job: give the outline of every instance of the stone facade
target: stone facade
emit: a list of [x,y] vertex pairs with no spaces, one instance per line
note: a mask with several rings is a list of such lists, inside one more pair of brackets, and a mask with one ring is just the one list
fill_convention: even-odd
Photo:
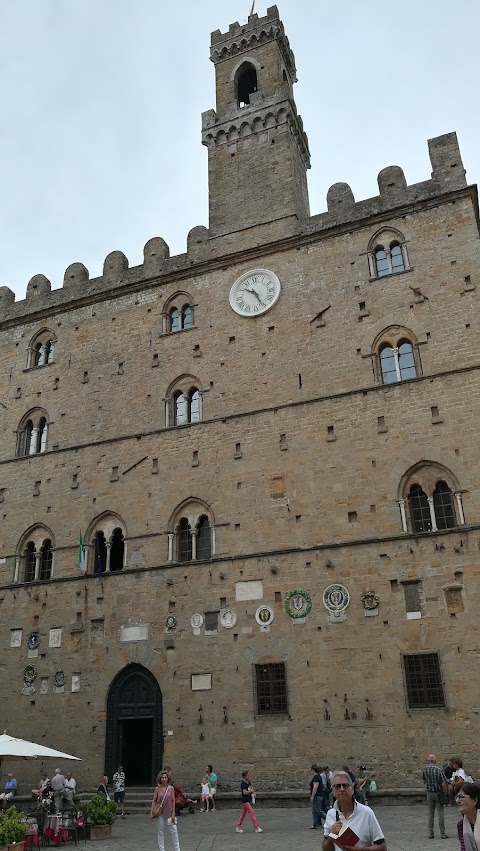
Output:
[[[259,784],[271,788],[301,786],[313,758],[335,764],[367,762],[383,786],[418,783],[418,768],[429,751],[463,754],[470,774],[478,772],[479,711],[477,707],[480,510],[479,457],[475,441],[480,400],[474,333],[480,254],[477,189],[467,185],[455,133],[429,141],[432,178],[410,187],[397,166],[379,172],[379,196],[357,203],[346,183],[330,188],[327,212],[309,217],[305,173],[309,165],[308,144],[293,98],[296,65],[275,6],[211,38],[217,83],[217,111],[204,114],[202,137],[209,150],[210,227],[190,231],[187,254],[171,257],[162,238],[148,241],[142,266],[131,268],[121,251],[106,257],[103,277],[92,280],[82,263],[68,267],[61,290],[39,274],[29,283],[25,300],[17,303],[8,287],[0,287],[0,605],[3,654],[1,722],[9,732],[78,754],[84,761],[75,774],[87,786],[118,760],[132,761],[132,748],[153,757],[140,781],[148,782],[163,757],[186,787],[198,782],[206,762],[213,764],[227,789],[245,765],[253,766]],[[274,271],[283,286],[277,304],[263,315],[240,317],[229,306],[230,286],[246,271],[260,268]],[[260,712],[255,666],[284,665],[287,692],[281,713]],[[408,679],[405,656],[422,665],[426,654],[437,654],[443,695],[421,667],[417,693]],[[349,607],[336,617],[324,605],[324,591],[334,584],[348,589]],[[290,591],[305,590],[313,605],[304,618],[293,618],[284,607]],[[387,377],[386,344],[401,371],[401,341],[410,346],[410,366],[393,381]],[[258,75],[244,107],[236,98],[245,63]],[[379,245],[400,257],[384,275]],[[274,621],[265,627],[255,616],[262,604],[271,608]],[[418,706],[429,686],[437,688],[436,706]],[[78,550],[81,529],[88,576],[81,575]],[[422,488],[419,510],[412,515],[412,487]],[[184,529],[191,549],[186,561],[179,539]],[[223,621],[215,614],[234,609],[237,622]],[[21,768],[27,786],[39,766]]]

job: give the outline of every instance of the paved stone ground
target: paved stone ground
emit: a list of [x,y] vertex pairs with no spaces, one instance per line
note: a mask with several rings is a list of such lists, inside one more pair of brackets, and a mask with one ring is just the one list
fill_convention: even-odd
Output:
[[[250,821],[244,820],[244,834],[236,834],[235,829],[238,812],[231,809],[202,814],[182,815],[178,822],[181,851],[295,851],[319,851],[323,832],[308,829],[311,822],[307,808],[278,809],[256,807],[259,824],[264,830],[264,834],[255,834]],[[445,811],[448,840],[428,840],[426,805],[408,805],[404,806],[377,806],[375,812],[384,831],[389,851],[422,851],[427,848],[431,851],[458,851],[459,846],[456,832],[457,808],[448,807]],[[88,842],[86,851],[157,851],[156,827],[147,817],[132,815],[123,820],[117,819],[113,827],[112,837],[102,842]],[[167,835],[166,842],[166,851],[172,848]],[[440,836],[437,824],[435,824],[436,837]]]

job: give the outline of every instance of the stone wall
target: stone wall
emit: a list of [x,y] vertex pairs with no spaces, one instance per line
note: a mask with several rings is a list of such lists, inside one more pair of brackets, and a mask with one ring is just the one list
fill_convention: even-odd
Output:
[[[270,221],[242,219],[228,234],[198,226],[189,233],[186,254],[171,258],[162,238],[146,244],[143,265],[130,269],[122,252],[112,252],[105,260],[103,276],[92,280],[80,262],[68,267],[61,290],[39,274],[29,282],[26,300],[17,303],[8,287],[0,288],[0,558],[1,722],[8,731],[83,756],[75,771],[82,786],[96,781],[104,770],[107,695],[115,675],[134,662],[155,676],[163,697],[164,757],[187,788],[196,784],[206,763],[213,763],[227,791],[245,765],[251,765],[260,784],[272,789],[303,787],[311,761],[367,763],[382,786],[416,785],[426,753],[464,754],[469,773],[478,773],[479,710],[477,706],[480,509],[479,455],[476,442],[479,402],[475,320],[480,268],[476,188],[467,187],[455,133],[429,141],[432,179],[409,187],[397,166],[380,172],[378,197],[356,203],[347,184],[337,184],[328,192],[328,211],[315,217],[283,216],[273,169],[261,184],[263,153],[257,161],[257,192],[275,198]],[[457,526],[440,532],[405,532],[400,512],[407,472],[420,464],[443,472],[457,495]],[[408,710],[402,673],[402,653],[439,652],[447,708]],[[229,307],[230,286],[248,269],[269,268],[282,282],[281,298],[272,310],[256,318],[240,318]],[[99,518],[109,516],[124,529],[126,550],[124,570],[102,576],[80,576],[77,551],[80,529],[88,546],[89,572],[94,572],[93,533]],[[176,562],[179,507],[193,502],[208,514],[216,538],[213,558],[185,565]],[[255,711],[254,664],[286,662],[289,714],[261,716]],[[381,384],[377,344],[390,332],[413,340],[417,377],[393,384]],[[54,549],[52,579],[26,583],[22,557],[28,529],[48,534]],[[176,382],[202,390],[203,421],[173,428],[165,412]],[[43,410],[49,425],[46,452],[16,458],[17,430],[29,411]],[[406,271],[377,279],[372,273],[372,252],[384,234],[395,234],[407,256]],[[194,634],[190,616],[230,608],[238,614],[235,627]],[[265,45],[276,45],[294,81],[294,61],[274,7],[267,12]],[[345,621],[332,622],[322,601],[326,587],[340,582],[351,594]],[[185,299],[194,307],[194,327],[169,334],[165,317],[170,306]],[[31,341],[44,329],[56,343],[51,364],[31,367]],[[287,594],[298,587],[311,595],[312,610],[301,623],[284,610]],[[212,34],[215,63],[229,62],[238,24],[227,34]],[[271,605],[275,619],[267,631],[254,618],[260,604]],[[204,142],[215,147],[215,112],[204,117]],[[212,689],[193,693],[191,676],[211,673]],[[361,600],[366,593],[379,595],[377,616],[367,616]],[[22,789],[32,783],[38,766],[21,766]],[[34,663],[38,679],[25,689],[23,669]],[[279,148],[280,165],[296,181],[286,149]],[[27,636],[38,632],[41,646],[28,653]],[[409,619],[412,582],[420,609]],[[65,674],[65,684],[54,687],[54,673]],[[246,582],[257,582],[255,595],[245,593]],[[252,15],[252,32],[266,28]],[[211,181],[213,202],[220,188]]]

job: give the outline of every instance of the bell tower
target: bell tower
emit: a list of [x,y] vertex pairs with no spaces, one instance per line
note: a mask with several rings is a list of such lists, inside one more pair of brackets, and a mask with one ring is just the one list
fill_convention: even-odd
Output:
[[294,101],[293,86],[296,81],[295,60],[276,6],[271,6],[264,17],[252,14],[245,25],[233,22],[225,34],[217,30],[211,34],[210,57],[215,66],[216,82],[216,109],[202,114],[202,142],[208,149],[209,191],[209,227],[211,236],[221,235],[285,217],[304,218],[310,216],[306,172],[310,165],[308,141]]

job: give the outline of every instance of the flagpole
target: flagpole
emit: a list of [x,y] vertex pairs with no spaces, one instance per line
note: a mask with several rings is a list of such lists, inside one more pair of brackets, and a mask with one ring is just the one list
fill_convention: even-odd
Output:
[[255,0],[253,0],[252,5],[250,11],[249,17],[253,16],[255,4]]

